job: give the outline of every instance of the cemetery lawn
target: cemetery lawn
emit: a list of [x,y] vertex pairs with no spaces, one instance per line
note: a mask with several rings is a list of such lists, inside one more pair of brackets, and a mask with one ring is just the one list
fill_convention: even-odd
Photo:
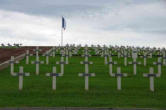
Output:
[[[124,108],[166,108],[166,67],[162,66],[162,74],[160,78],[155,78],[154,83],[155,81],[155,92],[150,92],[149,87],[149,78],[143,78],[142,73],[149,73],[149,67],[151,66],[155,67],[155,72],[157,72],[157,66],[153,66],[152,63],[153,61],[157,61],[157,58],[149,59],[147,61],[149,66],[145,67],[141,65],[137,67],[137,74],[138,75],[134,76],[132,71],[133,66],[131,65],[124,67],[122,63],[123,63],[123,58],[117,60],[117,57],[113,57],[113,61],[118,61],[118,66],[122,67],[121,71],[124,73],[128,73],[129,77],[125,78],[122,78],[122,90],[118,91],[116,88],[116,79],[109,76],[108,70],[108,65],[104,65],[104,58],[99,56],[94,56],[89,58],[89,61],[93,61],[94,64],[89,66],[89,71],[92,73],[96,73],[96,77],[89,78],[89,91],[84,91],[84,78],[78,76],[78,73],[84,72],[84,66],[79,63],[85,59],[79,56],[72,56],[69,60],[69,65],[65,65],[64,76],[57,78],[57,90],[55,91],[52,90],[52,77],[46,77],[44,73],[52,72],[52,67],[55,66],[57,67],[57,72],[60,72],[60,65],[56,65],[55,62],[60,60],[60,56],[56,56],[56,58],[50,57],[50,64],[48,65],[44,64],[40,65],[40,74],[38,77],[35,73],[35,65],[33,64],[25,65],[25,59],[20,62],[20,64],[15,65],[15,71],[19,72],[18,71],[18,66],[24,66],[24,72],[30,72],[30,77],[24,77],[24,86],[22,91],[18,91],[18,77],[14,77],[10,75],[10,67],[0,71],[0,107],[101,107]],[[34,56],[30,57],[30,61],[36,60]],[[116,71],[117,64],[113,68],[113,72],[117,72]],[[45,57],[41,56],[40,59],[45,61]],[[138,60],[143,62],[143,58],[139,58]]]

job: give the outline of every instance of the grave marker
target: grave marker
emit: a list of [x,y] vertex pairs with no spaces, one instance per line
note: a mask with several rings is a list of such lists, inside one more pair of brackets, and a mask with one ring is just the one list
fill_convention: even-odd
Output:
[[49,51],[48,51],[44,54],[46,55],[42,55],[46,57],[46,63],[48,66],[49,62],[49,56],[51,56]]
[[102,56],[104,57],[104,64],[108,64],[108,63],[107,59],[109,55],[108,54],[106,51]]
[[61,61],[57,62],[56,63],[56,64],[60,64],[61,72],[62,76],[64,73],[64,64],[66,64],[66,62],[64,60],[64,55],[61,55]]
[[35,64],[36,64],[36,75],[39,75],[39,64],[44,64],[44,61],[40,61],[39,58],[39,56],[36,56],[36,61],[33,61],[30,63]]
[[69,52],[67,48],[65,54],[66,60],[66,64],[69,64]]
[[127,73],[121,73],[121,68],[119,67],[117,67],[117,73],[113,74],[115,78],[116,76],[117,78],[117,90],[121,90],[121,77],[127,77]]
[[14,75],[14,64],[18,64],[19,62],[20,61],[15,61],[15,60],[14,56],[11,56],[11,60],[9,61],[10,65],[10,74],[13,75]]
[[158,66],[158,73],[160,77],[161,75],[161,70],[162,72],[161,68],[162,70],[161,65],[162,67],[161,57],[158,57],[158,61],[157,62],[153,62],[153,64]]
[[29,64],[29,56],[31,56],[33,55],[29,53],[29,50],[26,50],[26,56],[25,54],[26,58],[26,64]]
[[143,56],[144,60],[144,66],[148,65],[147,64],[147,58],[148,56],[146,52],[145,51]]
[[46,73],[46,76],[51,76],[52,78],[52,89],[55,90],[56,90],[56,77],[60,76],[64,76],[61,74],[56,72],[56,67],[54,65],[52,73]]
[[19,90],[22,90],[23,88],[23,76],[30,76],[30,73],[24,73],[23,68],[21,65],[19,68],[19,73],[14,73],[13,77],[14,76],[19,76]]
[[108,61],[109,67],[109,72],[110,76],[114,76],[112,72],[113,68],[112,67],[112,65],[114,65],[118,63],[116,61],[112,61],[112,57],[109,57],[109,63]]
[[128,56],[126,51],[125,50],[123,55],[124,59],[124,65],[127,66],[127,58]]
[[79,73],[79,76],[81,76],[85,77],[85,90],[88,90],[89,88],[89,78],[90,76],[94,77],[95,75],[95,73],[89,73],[89,69],[88,66],[89,64],[93,64],[93,62],[89,62],[88,59],[87,55],[85,58],[85,61],[80,62],[81,64],[85,64],[85,73]]
[[36,49],[33,50],[36,52],[36,57],[39,56],[39,52],[42,50],[40,49],[39,48],[37,45]]
[[137,73],[137,64],[141,64],[141,62],[137,62],[136,60],[138,56],[137,53],[136,49],[135,51],[134,49],[132,54],[133,62],[129,62],[129,64],[133,64],[133,74],[136,75]]
[[54,46],[52,49],[52,56],[55,57],[56,50]]
[[166,53],[165,49],[162,51],[163,55],[163,65],[166,66]]
[[145,77],[149,77],[150,84],[149,82],[150,86],[150,91],[154,92],[154,77],[160,77],[160,75],[159,74],[155,74],[154,71],[154,70],[151,66],[149,70],[150,73],[149,74],[145,73],[142,75]]

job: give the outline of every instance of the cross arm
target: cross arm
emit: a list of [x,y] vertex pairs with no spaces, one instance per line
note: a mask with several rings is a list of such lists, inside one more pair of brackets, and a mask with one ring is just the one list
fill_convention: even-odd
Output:
[[63,61],[64,62],[60,61],[57,61],[56,64],[67,64]]
[[93,64],[93,62],[89,61],[81,61],[80,64]]
[[77,75],[81,77],[84,76],[88,76],[95,77],[96,76],[95,73],[80,73]]

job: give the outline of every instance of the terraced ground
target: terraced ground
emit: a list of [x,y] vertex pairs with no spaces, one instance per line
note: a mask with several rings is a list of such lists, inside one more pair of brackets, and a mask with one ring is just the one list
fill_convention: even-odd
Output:
[[[117,72],[116,71],[117,66],[121,67],[123,73],[128,73],[129,76],[126,78],[122,78],[122,90],[118,91],[116,88],[116,78],[110,77],[108,71],[109,71],[108,66],[104,64],[104,58],[99,56],[93,56],[89,58],[89,61],[93,61],[94,64],[89,66],[90,72],[96,73],[96,77],[91,77],[89,80],[90,88],[88,92],[84,90],[84,77],[78,77],[78,73],[84,72],[84,66],[79,63],[85,59],[79,56],[72,56],[69,60],[69,64],[65,66],[65,72],[63,77],[57,77],[57,90],[55,91],[52,90],[52,77],[46,77],[44,73],[52,72],[52,67],[55,66],[57,67],[57,72],[60,72],[60,65],[56,65],[55,62],[60,60],[60,56],[54,57],[56,58],[50,57],[50,64],[48,65],[44,64],[40,66],[40,76],[35,75],[35,65],[31,64],[27,65],[25,63],[25,59],[20,62],[21,63],[15,66],[15,71],[18,71],[18,66],[24,66],[24,72],[30,72],[32,76],[24,77],[24,87],[22,91],[18,91],[18,77],[14,77],[10,75],[10,67],[0,71],[0,107],[44,107],[42,106],[55,107],[103,107],[126,108],[166,108],[166,67],[162,65],[162,76],[159,78],[155,78],[155,92],[150,92],[149,87],[149,79],[142,76],[142,73],[148,73],[151,66],[155,67],[155,72],[157,72],[157,66],[152,65],[152,61],[157,61],[157,58],[149,59],[147,60],[148,64],[146,67],[140,64],[137,68],[137,74],[138,75],[134,76],[132,71],[133,66],[131,64],[124,68],[123,62],[123,58],[118,59],[116,55],[113,58],[114,61],[118,61],[118,65],[117,65],[113,66],[113,72]],[[35,56],[30,57],[30,61],[35,60]],[[45,57],[41,56],[39,60],[45,60]],[[138,61],[141,61],[143,64],[143,59],[138,57]],[[131,61],[131,58],[128,59]]]

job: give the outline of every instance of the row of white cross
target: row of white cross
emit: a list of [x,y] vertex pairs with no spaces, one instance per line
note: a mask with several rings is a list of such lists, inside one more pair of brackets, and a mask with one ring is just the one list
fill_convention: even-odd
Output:
[[[69,55],[66,55],[66,61],[64,61],[64,54],[62,54],[60,62],[56,62],[56,64],[60,64],[61,66],[61,72],[59,73],[56,72],[56,67],[53,67],[53,69],[52,73],[46,73],[46,76],[51,76],[53,77],[52,84],[52,89],[55,90],[56,88],[56,77],[61,76],[63,76],[64,72],[64,64],[68,64],[69,63],[68,60]],[[85,60],[81,62],[81,64],[85,64],[85,73],[79,73],[79,76],[81,76],[85,77],[85,90],[88,90],[89,88],[89,79],[87,79],[91,76],[94,77],[95,75],[95,73],[89,73],[89,69],[88,66],[89,64],[93,64],[93,62],[89,62],[88,59],[88,58],[90,55],[88,53],[88,49],[85,48],[84,54]],[[121,90],[121,77],[127,77],[127,74],[125,73],[121,73],[121,69],[119,66],[117,69],[117,73],[112,73],[112,66],[118,62],[112,62],[112,57],[109,57],[109,62],[107,62],[106,54],[105,57],[105,64],[109,64],[109,72],[110,76],[115,77],[117,77],[117,89],[120,90]],[[31,74],[27,73],[24,73],[23,71],[23,67],[20,67],[19,69],[19,73],[14,73],[14,63],[18,63],[19,62],[15,61],[13,56],[12,55],[10,63],[11,65],[11,75],[15,76],[19,76],[19,90],[22,90],[23,86],[23,76],[28,76]],[[143,74],[144,77],[149,77],[150,81],[150,90],[153,91],[154,91],[154,77],[160,77],[161,75],[161,60],[159,57],[158,62],[154,62],[154,64],[158,64],[158,73],[154,75],[153,68],[150,68],[150,73]],[[40,49],[38,48],[36,48],[36,61],[32,61],[32,64],[36,64],[36,74],[39,75],[39,64],[43,64],[44,62],[39,60],[39,53]],[[133,64],[134,71],[134,75],[136,75],[136,64],[137,66],[138,62],[136,62],[137,55],[135,54],[133,54],[133,62],[129,62],[129,64]],[[28,49],[26,52],[26,64],[29,64],[29,56],[32,56],[29,53]],[[49,55],[49,51],[45,53],[46,59],[46,64],[48,64]],[[54,54],[53,57],[55,57]]]
[[[137,59],[137,53],[135,52],[133,52],[132,59],[133,57],[133,62],[128,62],[128,64],[133,64],[133,74],[136,75],[137,69],[137,65],[140,65],[141,63],[142,62],[138,62]],[[57,62],[57,64],[61,64],[62,70],[63,72],[63,64],[61,63],[67,64],[69,63],[68,58],[68,57],[72,55],[64,54],[64,52],[62,52],[62,54],[61,61],[59,62]],[[105,63],[105,64],[109,64],[110,66],[111,67],[113,66],[111,65],[117,64],[117,62],[112,62],[112,57],[107,54],[104,55]],[[158,57],[158,61],[157,62],[153,62],[153,64],[158,66],[158,73],[161,74],[161,65],[162,67],[161,57]],[[36,64],[37,67],[39,64],[43,64],[45,62],[41,61],[40,63],[38,56],[38,49],[39,51],[38,47],[35,51],[36,51],[36,61],[31,63]],[[49,64],[49,59],[50,53],[49,55],[50,51],[49,51],[43,56],[46,56],[46,64]],[[28,50],[27,49],[26,60],[26,64],[29,64],[29,57],[30,55]],[[124,57],[124,63],[126,67],[127,65],[127,57]],[[85,53],[84,55],[81,56],[89,55],[87,56],[91,56],[87,53],[89,52]],[[55,56],[55,51],[53,51],[54,53],[52,54],[54,58]],[[66,58],[65,63],[64,61],[64,57],[63,59],[64,55]],[[146,60],[144,60],[144,67],[146,63]],[[36,74],[38,74],[38,66],[36,70],[37,71]],[[109,56],[109,62],[108,62],[107,58],[108,59]],[[112,69],[112,68],[110,68],[110,72]],[[54,47],[53,49],[55,49]],[[66,53],[68,53],[67,51]],[[111,72],[110,73],[111,75]]]

